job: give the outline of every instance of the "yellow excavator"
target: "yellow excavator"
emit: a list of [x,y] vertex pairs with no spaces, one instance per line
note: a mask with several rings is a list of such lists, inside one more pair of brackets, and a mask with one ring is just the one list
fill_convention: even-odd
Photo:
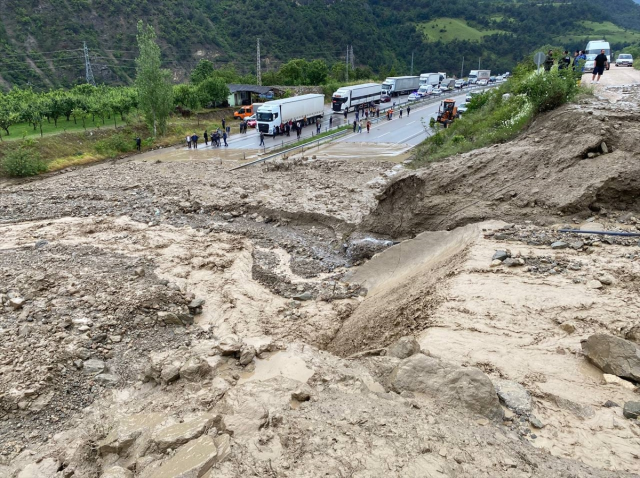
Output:
[[455,104],[455,100],[451,99],[445,99],[441,104],[437,117],[437,122],[443,124],[446,129],[458,116],[458,110]]

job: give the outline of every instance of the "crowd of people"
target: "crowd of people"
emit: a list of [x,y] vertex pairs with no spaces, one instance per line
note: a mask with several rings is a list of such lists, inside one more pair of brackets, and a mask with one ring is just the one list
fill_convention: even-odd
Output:
[[[587,56],[585,50],[576,50],[572,56],[569,52],[565,50],[562,56],[558,61],[558,70],[572,70],[575,72],[577,79],[581,78],[584,71],[587,60]],[[594,65],[591,83],[595,84],[599,83],[604,71],[609,65],[609,60],[604,49],[594,58]],[[545,71],[549,72],[555,63],[554,53],[553,50],[549,50],[544,63],[544,67]]]

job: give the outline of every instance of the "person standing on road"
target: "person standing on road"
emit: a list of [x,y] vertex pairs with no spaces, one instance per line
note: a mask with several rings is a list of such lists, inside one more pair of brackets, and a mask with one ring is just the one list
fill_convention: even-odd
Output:
[[320,134],[321,130],[321,122],[316,120],[316,134]]
[[[595,65],[593,70],[593,74],[591,83],[599,83],[602,75],[606,66],[608,66],[608,59],[605,53],[605,49],[602,49],[600,54],[595,58]],[[597,75],[597,80],[595,79]]]
[[402,119],[403,113],[403,108],[401,107],[399,111],[399,118]]
[[259,146],[264,146],[265,142],[264,144],[264,133],[260,132],[260,142]]
[[359,112],[357,109],[355,115],[355,120],[358,121],[359,119]]
[[370,131],[371,125],[371,123],[368,119],[366,125],[367,133],[371,132]]
[[334,116],[330,116],[329,122],[329,126],[330,128],[332,127],[333,117]]
[[205,142],[205,146],[208,146],[208,134],[207,130],[205,130],[203,135]]
[[379,118],[380,116],[380,110],[378,107],[376,110],[376,117]]
[[136,149],[139,153],[141,150],[141,139],[138,137],[137,136],[135,140],[136,145]]
[[222,137],[224,142],[224,146],[226,147],[228,146],[227,139],[228,135],[227,137],[227,131],[225,130]]
[[353,133],[355,133],[357,128],[357,122],[358,121],[354,120],[352,125],[353,129]]
[[186,136],[186,140],[188,148],[189,149],[191,149],[191,136],[189,135]]
[[227,129],[225,127],[226,125],[226,121],[223,117],[222,122],[222,127],[223,131]]
[[344,114],[344,119],[346,120],[348,115],[348,111],[346,108],[344,112],[343,116]]
[[195,132],[194,132],[191,138],[194,150],[195,149],[197,149],[197,145],[198,137]]
[[358,133],[361,133],[362,131],[362,120],[360,120],[358,124]]
[[409,105],[407,108],[407,116],[409,117],[411,109],[411,108]]

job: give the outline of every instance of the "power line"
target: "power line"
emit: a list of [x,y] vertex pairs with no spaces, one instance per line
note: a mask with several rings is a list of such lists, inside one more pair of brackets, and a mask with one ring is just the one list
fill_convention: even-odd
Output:
[[89,57],[89,54],[86,42],[83,42],[84,53],[85,61],[85,74],[86,82],[91,85],[96,86],[96,85],[91,65]]

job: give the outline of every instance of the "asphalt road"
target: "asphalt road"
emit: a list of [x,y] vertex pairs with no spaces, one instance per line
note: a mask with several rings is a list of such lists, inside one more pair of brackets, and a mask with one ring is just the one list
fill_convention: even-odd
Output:
[[[431,105],[412,106],[412,112],[408,118],[406,114],[407,96],[392,98],[396,105],[402,105],[404,112],[403,118],[399,119],[397,112],[391,121],[382,118],[379,123],[373,125],[371,132],[367,135],[365,130],[360,134],[347,137],[342,141],[357,142],[373,142],[403,144],[412,146],[418,144],[428,136],[422,124],[424,118],[428,124],[430,116],[436,115],[440,102]],[[259,146],[259,133],[254,129],[250,129],[244,134],[234,133],[228,139],[228,147],[221,146],[221,149],[233,149],[256,150]],[[332,109],[326,108],[321,130],[326,131],[330,129],[330,125],[334,128],[346,124],[343,114],[333,113]],[[296,142],[295,132],[290,137],[280,136],[273,138],[269,136],[265,137],[265,144],[267,148],[289,142]],[[301,139],[315,135],[316,129],[314,124],[303,128]],[[451,98],[456,99],[457,104],[463,103],[466,92],[453,95],[443,95],[438,99]],[[199,141],[199,150],[216,149],[205,145],[202,136]],[[356,113],[349,113],[346,123],[352,124]],[[389,107],[392,103],[382,103],[381,108]]]

